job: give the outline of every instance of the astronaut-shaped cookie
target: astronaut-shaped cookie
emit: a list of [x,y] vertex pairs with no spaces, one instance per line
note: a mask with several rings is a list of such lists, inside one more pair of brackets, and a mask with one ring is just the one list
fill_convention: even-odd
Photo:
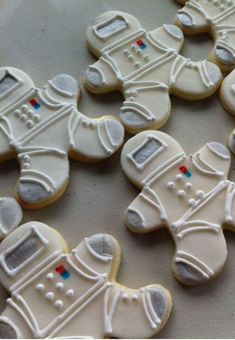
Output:
[[173,25],[164,25],[152,31],[147,32],[135,17],[129,14],[117,11],[111,11],[98,16],[94,21],[93,25],[88,28],[87,36],[89,49],[100,59],[88,68],[85,74],[85,86],[93,93],[104,93],[115,90],[122,90],[125,100],[120,111],[120,119],[128,132],[135,133],[141,130],[160,127],[169,119],[171,109],[170,93],[184,99],[194,100],[205,98],[213,94],[219,86],[221,79],[221,72],[217,66],[206,61],[194,62],[180,55],[179,52],[183,44],[184,39],[181,30]]
[[176,19],[176,24],[180,26],[185,33],[192,34],[207,32],[213,37],[215,44],[211,54],[210,59],[218,65],[224,71],[231,71],[235,66],[235,0],[177,0],[180,4],[186,4],[183,8],[179,10]]
[[191,285],[200,284],[212,279],[219,274],[223,267],[227,256],[227,247],[223,233],[222,226],[235,227],[235,184],[227,179],[230,166],[230,157],[229,150],[221,144],[214,142],[208,143],[191,156],[187,156],[179,144],[171,137],[163,132],[145,131],[130,139],[124,146],[121,158],[122,167],[125,174],[142,191],[126,210],[125,223],[130,230],[137,233],[147,233],[155,230],[163,226],[167,226],[174,240],[176,248],[173,263],[173,270],[176,278],[183,283]]
[[160,331],[166,322],[170,314],[172,306],[171,296],[167,290],[158,285],[153,285],[134,290],[120,285],[115,281],[120,262],[120,249],[116,240],[108,234],[97,234],[85,239],[69,254],[66,244],[60,235],[53,229],[39,222],[31,222],[21,226],[8,236],[0,245],[0,280],[4,287],[10,292],[11,296],[7,301],[7,306],[0,317],[0,338],[54,338],[61,337],[66,338],[91,337],[100,339],[105,337],[126,338],[148,338]]
[[0,200],[0,241],[4,238],[17,227],[20,223],[23,217],[23,214],[22,209],[18,202],[13,198],[9,197],[1,197]]
[[77,110],[77,103],[80,93],[77,82],[73,77],[63,74],[57,76],[51,80],[42,88],[36,88],[28,75],[17,69],[6,67],[0,69],[0,160],[17,155],[21,171],[20,177],[17,188],[17,195],[22,204],[26,207],[35,208],[40,208],[54,202],[65,191],[69,176],[69,161],[68,156],[84,161],[97,161],[109,157],[121,146],[124,136],[124,130],[122,124],[113,117],[89,118],[85,116]]

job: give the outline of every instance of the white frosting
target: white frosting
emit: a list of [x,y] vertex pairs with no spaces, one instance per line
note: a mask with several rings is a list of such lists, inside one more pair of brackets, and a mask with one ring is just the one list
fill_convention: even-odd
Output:
[[[123,90],[125,100],[120,111],[121,120],[128,130],[133,133],[154,126],[161,127],[169,117],[170,107],[169,93],[173,93],[184,98],[188,96],[192,99],[204,98],[212,94],[217,88],[221,79],[221,74],[217,66],[206,61],[193,62],[189,59],[185,58],[178,53],[183,43],[183,35],[180,29],[173,25],[165,25],[150,32],[146,32],[136,18],[126,13],[111,10],[96,18],[94,25],[88,28],[88,42],[91,49],[95,54],[100,56],[99,61],[88,68],[85,74],[85,84],[90,91],[103,93],[115,89]],[[103,26],[104,22],[108,23],[109,38],[101,40],[98,28]],[[122,18],[121,23],[128,22],[126,26],[122,25],[122,29],[118,31],[120,23],[116,22],[116,17]],[[156,109],[156,100],[159,104]],[[193,80],[188,83],[188,79]]]
[[[0,103],[1,109],[0,128],[9,140],[9,152],[16,151],[21,167],[21,174],[18,187],[18,195],[24,203],[32,205],[37,204],[46,205],[48,201],[62,190],[67,182],[69,177],[68,153],[72,151],[73,155],[92,160],[99,160],[109,157],[121,146],[124,136],[123,127],[118,121],[110,117],[99,119],[88,118],[77,110],[77,99],[79,92],[76,80],[69,75],[60,75],[51,80],[44,88],[35,88],[31,80],[26,74],[19,70],[11,68],[0,68]],[[9,76],[14,77],[16,84],[12,85],[8,80]]]
[[[1,333],[1,323],[8,325],[10,331],[23,338],[72,338],[87,337],[102,338],[106,337],[147,338],[152,336],[162,328],[170,314],[171,302],[169,293],[161,286],[153,285],[136,290],[124,287],[116,283],[115,279],[116,273],[116,262],[120,256],[117,242],[110,235],[95,235],[86,239],[69,255],[61,252],[61,247],[64,242],[57,233],[47,226],[37,222],[23,225],[5,239],[0,246],[0,256],[3,260],[9,253],[15,260],[15,267],[19,262],[14,256],[19,253],[19,248],[28,240],[27,247],[31,249],[31,254],[24,262],[24,266],[20,265],[14,275],[7,269],[4,260],[0,262],[0,274],[2,284],[11,291],[11,296],[7,301],[7,306],[0,319],[0,335]],[[39,254],[37,245],[30,237],[32,232],[42,239],[47,247]],[[97,315],[92,320],[92,328],[90,324],[90,315]]]
[[[215,39],[215,45],[213,52],[214,57],[225,70],[233,70],[235,63],[235,36],[234,38],[235,26],[234,22],[235,16],[235,1],[233,0],[200,1],[196,0],[190,0],[186,2],[184,7],[178,11],[177,20],[182,28],[191,31],[209,31]],[[183,4],[180,0],[179,2]]]
[[[173,237],[176,245],[176,252],[174,270],[178,279],[185,283],[196,284],[215,277],[221,271],[226,259],[227,251],[225,240],[222,231],[222,227],[224,223],[235,225],[233,210],[234,210],[235,184],[227,180],[228,173],[230,168],[230,158],[228,149],[224,146],[215,142],[208,143],[193,155],[189,157],[185,156],[177,142],[171,137],[161,132],[153,131],[145,131],[130,139],[125,145],[122,152],[121,163],[124,172],[132,182],[142,188],[141,192],[128,208],[126,216],[126,224],[132,231],[140,233],[155,230],[163,225],[167,226]],[[150,137],[160,141],[166,145],[164,150],[153,157],[146,143],[146,149],[141,148],[143,144]],[[138,164],[131,156],[139,150],[143,153],[142,158],[148,161],[147,166],[140,170]],[[208,246],[210,243],[213,247]]]

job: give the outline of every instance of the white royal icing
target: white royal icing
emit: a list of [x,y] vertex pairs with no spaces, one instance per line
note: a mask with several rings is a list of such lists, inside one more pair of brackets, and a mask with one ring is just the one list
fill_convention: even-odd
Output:
[[[189,278],[194,281],[189,283],[200,283],[216,276],[221,270],[226,259],[227,251],[226,245],[222,231],[222,226],[226,223],[234,228],[235,222],[233,212],[234,208],[235,184],[227,179],[231,163],[228,149],[221,144],[214,142],[208,143],[193,155],[188,157],[183,153],[181,148],[175,140],[166,134],[155,131],[145,131],[135,136],[126,143],[122,152],[121,161],[123,170],[130,180],[143,190],[127,209],[126,224],[131,230],[139,233],[152,231],[165,224],[169,229],[176,243],[175,272],[176,276],[184,283],[188,283]],[[161,152],[152,157],[151,150],[146,143],[147,138],[154,138],[168,146]],[[143,145],[147,145],[145,151],[145,162],[149,160],[148,165],[140,171],[138,163],[133,158],[133,154],[142,149]],[[213,249],[206,244],[213,244]],[[189,273],[189,267],[193,272]]]
[[[98,62],[89,67],[85,75],[85,83],[90,90],[96,92],[105,92],[114,89],[118,89],[123,91],[125,98],[120,114],[123,124],[132,132],[155,126],[159,127],[165,123],[169,115],[170,107],[169,92],[184,97],[190,95],[196,98],[209,96],[218,86],[221,78],[221,74],[217,66],[206,61],[193,62],[189,59],[185,58],[178,53],[183,43],[183,35],[180,29],[173,25],[165,25],[149,33],[143,29],[137,19],[127,13],[112,11],[97,17],[94,25],[88,28],[88,42],[91,50],[101,57]],[[101,39],[99,32],[99,26],[103,27],[105,21],[107,25],[108,37]],[[157,95],[161,104],[157,110],[155,103]],[[187,83],[189,77],[194,81]],[[128,21],[128,25],[120,24]],[[110,23],[114,23],[119,18],[115,25]]]
[[[109,278],[112,272],[115,258],[118,254],[114,239],[108,235],[95,235],[86,239],[68,255],[63,253],[60,236],[50,228],[38,222],[24,224],[3,241],[0,247],[0,271],[2,284],[11,291],[11,296],[7,301],[7,307],[0,318],[0,335],[2,323],[7,325],[20,338],[49,338],[54,337],[58,338],[83,337],[105,338],[105,336],[133,338],[139,335],[144,338],[154,335],[162,326],[168,317],[171,307],[171,302],[167,293],[162,287],[154,285],[137,290],[133,290],[121,286]],[[3,260],[10,254],[16,260],[12,265],[18,264],[18,260],[14,256],[19,253],[19,247],[30,249],[31,255],[20,264],[13,275]],[[45,246],[42,251],[38,252],[38,246],[30,237],[34,233]],[[94,319],[92,329],[90,325],[90,316],[94,312],[98,317]],[[133,313],[133,327],[128,321]],[[26,239],[28,243],[25,247]]]

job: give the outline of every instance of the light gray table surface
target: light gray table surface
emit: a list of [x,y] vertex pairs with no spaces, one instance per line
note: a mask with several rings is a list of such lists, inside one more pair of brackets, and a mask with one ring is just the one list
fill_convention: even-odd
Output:
[[[172,275],[171,268],[174,247],[170,234],[164,229],[148,235],[138,236],[130,233],[124,226],[124,210],[136,196],[138,192],[127,180],[121,170],[119,159],[120,152],[109,160],[98,164],[80,164],[71,160],[70,184],[65,194],[56,204],[39,211],[25,211],[23,221],[40,220],[57,229],[68,242],[69,247],[74,247],[85,237],[95,233],[111,233],[120,243],[123,256],[118,281],[134,288],[151,283],[160,283],[171,291],[174,302],[173,313],[164,329],[158,336],[162,338],[235,338],[235,233],[225,232],[229,251],[228,260],[222,273],[217,279],[207,285],[191,288],[185,287],[177,282]],[[0,0],[0,65],[17,67],[28,73],[37,85],[43,85],[56,74],[64,72],[71,74],[81,82],[83,96],[79,106],[79,110],[91,117],[110,113],[118,114],[122,101],[122,94],[116,93],[102,96],[89,94],[82,86],[82,77],[87,66],[95,60],[86,47],[86,28],[95,16],[107,10],[116,9],[132,13],[141,21],[146,29],[152,29],[165,23],[172,23],[175,13],[180,6],[172,0],[19,0]],[[218,141],[226,144],[227,137],[235,125],[235,118],[224,111],[216,94],[211,98],[203,101],[188,102],[172,97],[173,110],[171,118],[162,130],[168,133],[178,140],[188,153],[192,153],[209,141]],[[197,60],[206,58],[212,46],[212,41],[206,34],[195,37],[186,37],[182,54]],[[2,196],[13,195],[15,184],[19,175],[19,169],[16,160],[0,164],[0,191]],[[7,293],[1,287],[0,292],[0,310],[4,310]],[[234,159],[229,179],[235,180]]]

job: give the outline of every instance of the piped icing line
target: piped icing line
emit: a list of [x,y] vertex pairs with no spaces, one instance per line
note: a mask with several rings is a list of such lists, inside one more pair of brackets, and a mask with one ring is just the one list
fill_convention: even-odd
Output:
[[56,189],[57,187],[57,186],[54,180],[49,176],[39,171],[35,170],[21,169],[21,175],[25,177],[24,178],[20,178],[20,181],[24,181],[27,176],[34,176],[34,175],[40,178],[41,178],[41,182],[42,182],[49,187],[53,188],[51,189]]
[[[186,235],[193,232],[210,231],[217,233],[219,233],[221,230],[221,226],[218,224],[216,224],[201,220],[192,220],[194,221],[189,221],[184,223],[181,227],[177,228],[176,227],[177,232],[176,237],[177,235],[177,238],[181,239]],[[174,227],[176,226],[173,223]]]
[[207,203],[220,193],[227,188],[229,182],[227,181],[221,181],[210,191],[206,194],[205,194],[203,198],[196,201],[195,205],[188,209],[184,215],[178,220],[173,223],[172,226],[173,230],[176,230],[185,226],[185,223],[187,223],[187,220],[199,210]]
[[103,121],[104,126],[105,134],[107,137],[108,141],[112,148],[113,148],[117,147],[117,143],[114,141],[112,136],[108,128],[108,121],[109,120],[105,119]]
[[225,222],[230,223],[234,223],[233,216],[233,204],[235,193],[235,184],[233,183],[229,183],[227,191],[226,199],[225,204]]
[[171,49],[161,41],[160,40],[155,38],[152,31],[151,31],[146,34],[146,37],[152,45],[156,47],[158,50],[169,53],[169,52],[173,52],[172,53],[176,51],[175,49]]
[[99,140],[102,146],[107,153],[111,155],[113,151],[112,149],[105,140],[103,136],[105,134],[107,127],[105,127],[105,123],[104,120],[101,120],[97,122],[97,129]]
[[179,262],[183,262],[190,265],[191,266],[195,269],[199,271],[206,279],[208,279],[215,274],[213,270],[202,261],[200,260],[195,256],[184,251],[178,251],[176,255],[176,261]]
[[169,171],[176,165],[179,163],[180,163],[186,159],[186,156],[183,152],[173,156],[168,160],[162,164],[157,168],[150,173],[143,181],[144,186],[145,185],[151,186],[155,183],[154,182],[158,180],[160,176],[165,174]]
[[103,262],[108,262],[112,261],[113,257],[111,255],[109,256],[102,256],[96,253],[92,248],[89,243],[89,239],[87,238],[85,238],[84,241],[87,248],[90,253],[97,259]]
[[170,73],[170,86],[174,86],[176,84],[177,78],[180,74],[183,69],[187,64],[190,59],[182,58],[179,54],[176,59],[174,61],[171,68]]
[[[143,199],[148,202],[148,203],[159,211],[161,220],[165,221],[163,222],[168,222],[168,219],[166,211],[161,201],[158,196],[150,187],[146,186],[145,186],[141,193],[140,192],[139,197]],[[152,199],[148,196],[146,195],[151,195],[152,197]]]
[[[225,172],[219,171],[214,167],[211,165],[204,159],[202,157],[200,154],[201,153],[196,153],[194,158],[194,155],[190,155],[189,157],[191,161],[193,166],[199,171],[205,174],[211,175],[214,176],[223,177]],[[201,166],[199,165],[197,161],[198,161],[203,165]]]
[[159,325],[161,324],[161,320],[158,316],[156,312],[154,310],[152,306],[151,298],[150,297],[150,293],[148,289],[145,291],[146,295],[146,304],[149,310],[151,316],[156,324]]
[[210,143],[208,143],[206,144],[207,148],[209,148],[210,151],[220,158],[224,159],[225,160],[230,160],[230,158],[231,158],[229,154],[227,155],[220,153],[214,148],[213,149]]
[[152,121],[151,122],[155,121],[155,118],[153,114],[144,106],[138,103],[131,101],[125,100],[122,107],[120,110],[121,112],[125,113],[126,110],[128,113],[129,109],[132,113],[133,110],[135,112],[141,117],[148,121]]
[[[111,303],[110,301],[111,297],[110,296],[111,291],[113,287],[112,283],[110,283],[107,287],[104,298],[104,326],[105,334],[107,335],[111,335],[113,331],[112,326],[112,322],[117,306],[121,293],[119,289],[116,292],[113,297]],[[108,311],[108,306],[110,306],[109,309]]]
[[76,261],[92,275],[95,277],[101,277],[101,274],[96,271],[83,261],[79,255],[78,254],[76,250],[77,249],[73,249],[71,253],[75,257]]
[[141,288],[140,290],[140,294],[143,307],[146,317],[148,321],[152,328],[153,329],[157,329],[158,326],[156,322],[151,314],[151,312],[149,312],[149,308],[147,307],[149,307],[146,297],[146,292],[145,288]]

